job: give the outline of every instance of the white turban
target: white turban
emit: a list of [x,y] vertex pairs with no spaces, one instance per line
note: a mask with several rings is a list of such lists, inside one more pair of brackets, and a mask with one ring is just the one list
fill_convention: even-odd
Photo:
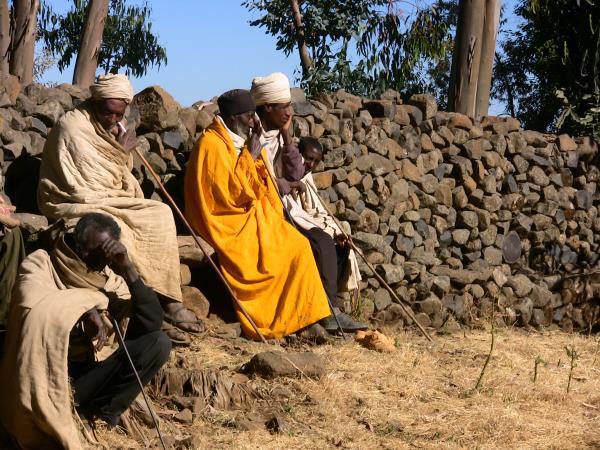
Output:
[[253,79],[251,89],[252,96],[257,106],[268,104],[289,103],[291,100],[289,81],[286,75],[280,72],[277,72],[265,77],[257,77]]
[[90,90],[91,94],[94,99],[119,99],[123,100],[127,103],[131,102],[133,98],[133,88],[127,76],[123,74],[109,74],[98,76],[96,82],[90,86]]

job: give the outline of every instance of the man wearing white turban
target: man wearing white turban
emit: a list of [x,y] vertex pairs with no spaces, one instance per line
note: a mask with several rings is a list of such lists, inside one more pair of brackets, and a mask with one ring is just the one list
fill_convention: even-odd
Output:
[[[260,119],[263,131],[261,142],[267,151],[270,167],[276,179],[280,196],[301,194],[306,192],[306,185],[301,181],[305,174],[304,161],[297,146],[293,142],[290,130],[292,125],[291,93],[288,78],[282,73],[277,72],[265,77],[255,77],[252,82],[251,93],[257,107],[256,113]],[[318,227],[305,227],[291,219],[299,232],[308,239],[318,268],[322,283],[331,305],[336,304],[337,290],[337,255],[334,241],[324,230]],[[327,331],[334,332],[339,324],[348,331],[364,328],[364,324],[357,323],[336,308],[331,311],[338,316],[338,320],[331,316],[321,321]]]
[[[68,225],[74,225],[85,213],[98,212],[111,215],[117,222],[122,230],[122,240],[128,249],[132,260],[144,282],[158,294],[165,311],[165,319],[185,331],[197,332],[203,330],[203,324],[181,303],[180,270],[175,224],[171,210],[167,205],[157,201],[145,199],[138,183],[131,173],[133,148],[137,145],[135,130],[125,131],[121,124],[127,105],[133,100],[133,89],[127,77],[122,74],[101,75],[90,88],[91,97],[76,109],[66,113],[52,129],[45,144],[42,160],[38,190],[38,205],[43,214],[54,220],[65,219]],[[189,342],[189,337],[171,327],[167,334],[176,342]]]
[[268,161],[277,180],[277,185],[281,194],[285,195],[296,189],[302,189],[303,185],[299,181],[304,175],[303,161],[298,149],[293,142],[291,132],[292,121],[291,96],[288,78],[282,73],[277,72],[265,77],[255,77],[252,82],[251,93],[257,108],[257,113],[261,121],[263,132],[260,142],[267,151]]

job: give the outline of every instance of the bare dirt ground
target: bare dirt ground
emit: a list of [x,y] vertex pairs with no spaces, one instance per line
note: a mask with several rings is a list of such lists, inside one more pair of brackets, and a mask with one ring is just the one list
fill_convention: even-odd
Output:
[[[381,354],[365,349],[352,341],[309,348],[323,358],[327,374],[318,381],[307,378],[245,379],[237,370],[256,353],[282,347],[249,342],[241,338],[223,338],[214,333],[195,340],[191,348],[174,351],[169,364],[173,367],[218,371],[251,388],[255,398],[245,407],[227,410],[208,405],[196,410],[191,424],[173,418],[180,410],[165,398],[153,397],[168,447],[180,449],[288,449],[292,448],[389,449],[417,448],[422,449],[573,449],[600,448],[600,337],[558,332],[540,332],[503,328],[495,331],[495,348],[479,389],[474,389],[489,351],[491,336],[489,330],[474,330],[435,336],[433,345],[414,332],[384,330],[396,343],[396,352]],[[108,449],[158,448],[156,434],[151,427],[141,426],[146,443],[119,430],[97,429],[97,437]],[[533,381],[537,359],[537,380]],[[566,388],[571,372],[570,391]]]

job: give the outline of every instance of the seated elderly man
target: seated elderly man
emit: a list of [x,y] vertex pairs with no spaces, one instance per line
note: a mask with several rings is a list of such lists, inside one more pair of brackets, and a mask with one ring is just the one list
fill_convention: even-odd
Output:
[[[302,156],[292,139],[290,130],[292,125],[291,94],[289,81],[283,73],[274,73],[265,77],[255,77],[252,82],[251,92],[257,107],[257,112],[263,131],[261,135],[261,141],[267,155],[268,164],[277,181],[279,194],[283,196],[306,191],[306,186],[301,180],[305,175],[305,169]],[[335,244],[331,237],[320,227],[307,227],[294,223],[297,230],[309,240],[324,288],[331,304],[335,304],[337,297],[337,256]],[[335,308],[334,313],[338,316],[336,320],[333,316],[322,322],[326,329],[331,332],[337,328],[338,322],[346,330],[363,329],[366,325],[353,322],[349,316],[340,314],[339,310]]]
[[112,217],[92,212],[83,216],[76,225],[74,233],[61,235],[53,251],[38,250],[27,257],[21,265],[12,298],[4,356],[0,368],[0,396],[2,400],[0,419],[3,429],[18,447],[26,450],[44,448],[82,448],[72,410],[73,404],[84,414],[99,417],[112,426],[118,423],[121,415],[141,391],[124,349],[120,348],[100,362],[107,355],[101,352],[114,331],[107,317],[119,320],[130,317],[124,341],[143,384],[148,383],[167,360],[171,347],[169,339],[160,329],[163,318],[162,308],[154,291],[146,286],[129,258],[127,250],[120,240],[120,229]]
[[[293,221],[299,229],[306,230],[320,229],[326,233],[334,244],[335,254],[337,264],[333,266],[323,261],[320,265],[336,272],[324,277],[324,282],[332,284],[325,286],[326,291],[336,298],[333,302],[334,312],[338,317],[337,321],[332,318],[323,321],[324,327],[329,331],[335,330],[339,324],[345,331],[354,331],[367,329],[369,325],[354,321],[346,314],[341,314],[339,300],[333,292],[350,292],[355,299],[358,295],[359,284],[361,277],[355,252],[333,218],[324,207],[318,195],[312,174],[312,170],[319,164],[323,156],[323,148],[316,138],[304,137],[299,140],[299,149],[304,161],[305,176],[299,181],[305,185],[301,192],[288,194],[284,198],[284,203]],[[314,241],[310,241],[318,266],[319,260],[328,257],[321,252],[319,247],[314,245]]]
[[[92,97],[75,110],[66,113],[52,129],[44,148],[38,190],[38,204],[42,213],[51,219],[64,218],[68,223],[73,223],[84,214],[90,212],[101,212],[111,215],[118,223],[122,231],[122,241],[128,249],[129,254],[141,277],[159,296],[165,312],[165,319],[183,330],[195,332],[201,331],[203,327],[192,312],[183,307],[180,283],[180,267],[174,220],[170,208],[161,202],[145,199],[138,183],[131,173],[132,161],[132,149],[137,145],[134,131],[124,132],[120,124],[127,106],[133,97],[132,87],[126,75],[112,75],[100,76],[90,88]],[[169,335],[179,340],[188,338],[172,328]]]
[[254,101],[257,106],[257,112],[262,130],[260,139],[266,153],[267,159],[276,178],[279,191],[283,196],[295,189],[302,189],[302,185],[299,181],[304,175],[303,161],[298,149],[292,138],[292,122],[291,93],[288,78],[282,73],[277,72],[265,77],[255,77],[252,82],[251,93]]
[[[196,144],[189,161],[185,181],[186,216],[196,231],[215,248],[223,274],[236,296],[266,339],[277,339],[299,331],[305,336],[318,339],[326,336],[326,332],[317,322],[330,315],[330,309],[308,241],[285,220],[281,201],[270,175],[265,153],[260,144],[260,125],[255,118],[255,106],[249,92],[244,90],[232,90],[221,95],[218,100],[220,114],[205,131]],[[253,339],[260,338],[241,312],[237,311],[244,334]],[[250,137],[250,127],[255,129]]]

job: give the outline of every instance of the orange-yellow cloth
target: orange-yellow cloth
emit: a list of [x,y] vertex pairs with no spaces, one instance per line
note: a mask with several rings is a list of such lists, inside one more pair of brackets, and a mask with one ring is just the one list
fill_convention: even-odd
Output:
[[[255,162],[246,147],[238,155],[226,127],[216,118],[196,143],[187,168],[185,182],[186,216],[193,228],[212,245],[218,256],[223,274],[241,303],[266,339],[281,338],[316,322],[330,314],[327,298],[321,282],[308,240],[284,220],[283,209],[276,190],[260,157]],[[254,339],[259,338],[245,317],[236,310],[245,336]]]

